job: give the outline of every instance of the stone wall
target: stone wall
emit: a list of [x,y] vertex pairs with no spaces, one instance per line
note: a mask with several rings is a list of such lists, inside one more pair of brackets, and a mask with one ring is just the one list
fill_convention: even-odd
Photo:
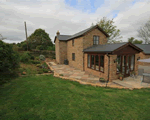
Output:
[[59,54],[60,56],[59,46],[59,42],[58,38],[56,38],[55,45],[55,50],[56,62],[59,63],[60,63],[60,57]]
[[87,63],[87,55],[85,52],[84,57],[84,69],[87,73],[92,74],[99,77],[100,78],[101,77],[105,79],[106,81],[108,78],[108,56],[106,55],[104,55],[104,73],[99,71],[94,70],[90,68],[88,68]]
[[109,55],[110,57],[110,81],[118,79],[119,75],[118,73],[117,75],[117,63],[115,61],[115,63],[113,62],[117,59],[117,55]]
[[96,28],[97,29],[92,29],[94,30],[90,31],[86,34],[85,35],[83,38],[83,49],[84,49],[88,47],[93,46],[93,37],[94,35],[99,36],[99,44],[106,44],[107,42],[107,38],[100,30]]
[[60,59],[59,57],[60,61],[59,63],[61,64],[64,64],[64,60],[67,59],[67,42],[63,41],[59,41],[59,48],[60,46],[59,50],[60,52],[59,53]]
[[[72,40],[69,40],[67,43],[67,58],[69,62],[69,65],[79,69],[82,70],[83,70],[83,37],[79,37],[79,38],[74,39],[74,46],[72,46]],[[75,61],[72,60],[72,53],[75,53]]]
[[[150,58],[150,55],[146,55],[142,52],[140,52],[139,55],[140,59],[146,59]],[[140,62],[138,62],[139,65],[148,66],[150,66],[150,63]]]

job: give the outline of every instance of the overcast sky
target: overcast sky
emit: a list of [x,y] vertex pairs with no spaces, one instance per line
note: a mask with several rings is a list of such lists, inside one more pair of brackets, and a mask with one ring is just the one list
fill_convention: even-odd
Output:
[[150,0],[0,0],[0,34],[1,34],[8,39],[4,41],[9,43],[16,42],[16,43],[25,40],[24,22],[25,20],[27,24],[28,36],[36,30],[34,29],[40,28],[44,29],[49,35],[53,42],[57,31],[59,30],[61,34],[68,34],[70,35],[80,31],[87,28],[91,26],[92,23],[96,23],[97,20],[105,16],[111,19],[114,18],[115,24],[117,28],[121,30],[121,35],[123,36],[122,40],[126,42],[129,37],[134,37],[138,39],[137,34],[137,29],[150,19]]

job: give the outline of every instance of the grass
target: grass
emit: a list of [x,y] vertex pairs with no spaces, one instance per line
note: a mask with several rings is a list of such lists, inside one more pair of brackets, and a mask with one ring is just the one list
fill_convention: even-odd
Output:
[[36,66],[36,64],[27,64],[21,63],[20,66],[22,68],[26,70],[24,71],[28,74],[26,75],[37,74],[38,74],[37,68],[38,69]]
[[103,120],[107,119],[110,120],[140,120],[148,120],[150,117],[150,89],[132,90],[134,91],[126,90],[122,90],[116,89],[95,87],[84,85],[79,84],[79,83],[61,79],[53,77],[51,74],[47,76],[36,76],[20,77],[13,80],[8,83],[3,84],[0,88],[0,119],[3,120],[34,120],[32,119],[40,120],[63,119],[61,120],[84,119],[93,119],[98,120],[96,119]]
[[23,63],[20,64],[21,69],[20,73],[21,72],[25,71],[27,75],[33,75],[41,73],[41,74],[45,72],[47,73],[49,70],[47,64],[43,61],[41,61],[41,64],[38,64],[39,66],[43,65],[47,68],[42,69],[44,68],[37,67],[37,64],[34,64],[28,63],[29,64],[25,63],[27,64]]

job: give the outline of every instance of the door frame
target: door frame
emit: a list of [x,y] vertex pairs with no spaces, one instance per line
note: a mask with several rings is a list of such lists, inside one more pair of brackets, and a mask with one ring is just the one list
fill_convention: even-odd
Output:
[[[131,56],[136,54],[132,54],[132,55],[125,55],[125,54],[124,55],[120,55],[121,56],[121,71],[120,72],[124,74],[124,77],[127,77],[130,76],[130,73],[131,71],[134,71],[134,68],[136,68],[134,67],[135,66],[135,57],[134,57],[134,66],[133,66],[133,70],[131,70]],[[123,67],[126,67],[124,68],[124,72],[123,72]],[[123,57],[125,57],[125,61]],[[127,70],[129,70],[127,74]],[[123,64],[125,65],[123,66]],[[128,66],[127,65],[128,64]],[[127,68],[127,67],[129,67]],[[125,56],[126,56],[126,57]],[[123,62],[124,62],[124,63]]]

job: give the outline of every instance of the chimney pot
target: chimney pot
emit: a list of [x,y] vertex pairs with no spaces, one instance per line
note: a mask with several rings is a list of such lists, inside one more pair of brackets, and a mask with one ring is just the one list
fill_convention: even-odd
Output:
[[56,34],[58,35],[56,36],[60,35],[60,33],[58,30]]

